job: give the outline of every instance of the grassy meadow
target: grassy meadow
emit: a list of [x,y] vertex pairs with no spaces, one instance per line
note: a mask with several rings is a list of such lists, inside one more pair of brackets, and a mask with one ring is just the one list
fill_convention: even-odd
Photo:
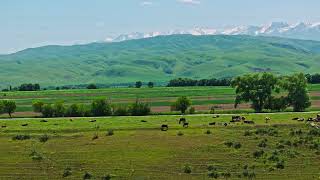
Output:
[[[210,115],[194,115],[186,116],[186,120],[190,123],[189,128],[184,128],[178,124],[179,116],[112,117],[90,118],[19,119],[13,120],[0,120],[0,179],[82,179],[86,173],[92,175],[92,179],[98,179],[111,177],[115,179],[210,179],[217,174],[219,179],[267,179],[320,179],[320,131],[313,128],[305,122],[290,120],[295,117],[314,117],[317,113],[280,113],[278,114],[245,114],[246,118],[255,121],[254,125],[239,123],[230,124],[231,115],[222,115],[218,118],[214,118]],[[160,126],[166,123],[169,127],[169,131],[160,131]],[[13,140],[18,136],[30,137],[23,140]],[[265,116],[271,117],[271,122],[265,123]],[[209,126],[210,122],[216,122],[216,125]],[[225,128],[223,122],[229,122]],[[89,122],[93,119],[97,121]]]
[[[208,112],[213,105],[218,112],[235,112],[239,111],[246,112],[251,112],[249,104],[242,104],[238,109],[234,109],[234,102],[235,94],[234,89],[227,87],[156,87],[154,88],[143,88],[139,89],[135,88],[112,88],[92,90],[83,89],[69,90],[52,90],[32,92],[0,92],[0,99],[10,99],[15,101],[17,105],[17,113],[14,114],[15,117],[30,117],[38,115],[32,112],[32,102],[38,100],[47,103],[63,102],[67,105],[71,105],[73,103],[88,104],[92,102],[92,100],[102,98],[108,98],[113,104],[128,104],[134,102],[138,98],[143,101],[150,103],[153,112],[158,113],[165,113],[170,112],[170,105],[180,96],[187,96],[192,100],[192,104],[197,111]],[[309,110],[320,110],[320,85],[310,85],[309,89],[312,102],[312,106]],[[3,115],[1,116],[5,117],[8,115]]]

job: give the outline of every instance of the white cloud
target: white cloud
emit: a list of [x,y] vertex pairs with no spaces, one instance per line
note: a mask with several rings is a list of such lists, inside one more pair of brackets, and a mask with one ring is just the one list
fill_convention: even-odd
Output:
[[144,1],[139,4],[142,6],[149,6],[153,4],[153,2],[149,1]]
[[178,0],[178,2],[191,5],[199,5],[201,3],[200,0]]

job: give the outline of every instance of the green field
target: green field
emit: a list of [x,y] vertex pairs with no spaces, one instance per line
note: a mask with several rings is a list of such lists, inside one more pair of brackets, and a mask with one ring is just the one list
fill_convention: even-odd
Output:
[[[320,132],[303,122],[290,120],[294,117],[315,117],[315,113],[285,113],[281,114],[256,114],[244,115],[249,119],[255,121],[255,125],[248,125],[240,123],[230,124],[225,128],[222,123],[231,121],[231,115],[223,115],[215,119],[208,115],[195,115],[186,117],[190,124],[189,128],[184,128],[176,122],[181,116],[114,117],[96,118],[96,122],[88,122],[94,118],[75,118],[71,121],[67,118],[45,119],[49,122],[40,122],[40,119],[0,120],[0,126],[7,126],[0,129],[0,179],[62,179],[65,168],[70,168],[71,175],[63,179],[81,179],[87,171],[95,180],[110,174],[116,179],[209,179],[208,166],[212,165],[216,168],[215,172],[223,179],[222,173],[230,172],[230,179],[250,179],[245,174],[244,166],[248,165],[248,172],[255,175],[255,179],[320,179]],[[12,140],[15,135],[29,135],[32,139],[24,140]],[[240,143],[242,147],[238,149],[226,146],[225,142]],[[159,130],[162,124],[169,124],[169,130],[165,132]],[[253,152],[262,150],[265,152],[261,157],[254,157]],[[49,136],[48,142],[40,142],[39,138],[45,134]],[[184,173],[186,164],[191,167],[191,174]],[[114,135],[106,136],[108,129],[113,129]],[[267,125],[264,120],[267,115],[272,119]],[[258,147],[264,139],[267,139],[266,146]],[[209,122],[216,122],[216,126],[208,126]],[[282,160],[284,167],[276,166]],[[291,130],[302,132],[292,134]],[[206,130],[210,130],[211,134],[206,134]],[[94,134],[99,137],[93,140]],[[21,126],[27,122],[28,126]]]
[[[233,105],[235,96],[234,89],[227,87],[156,87],[154,88],[143,88],[139,89],[135,88],[112,88],[92,90],[83,89],[73,90],[62,90],[58,91],[54,90],[31,92],[0,92],[0,99],[10,99],[15,101],[17,105],[17,113],[13,115],[16,117],[27,116],[35,116],[36,114],[32,113],[32,102],[38,100],[47,103],[63,102],[67,105],[74,103],[87,104],[91,103],[93,99],[106,98],[115,104],[129,104],[133,102],[138,98],[143,101],[150,103],[153,112],[158,113],[166,113],[170,111],[170,105],[180,96],[187,96],[191,98],[193,105],[197,111],[208,112],[213,105],[218,112],[235,112],[239,110],[250,112],[249,104],[244,104],[239,107],[239,109],[234,109]],[[312,106],[309,110],[320,110],[320,85],[310,85],[309,90],[312,102]]]
[[0,56],[0,67],[5,67],[0,70],[0,89],[6,88],[10,85],[17,86],[23,83],[40,83],[42,87],[51,86],[76,85],[93,83],[106,84],[133,83],[137,81],[152,81],[158,84],[163,84],[174,78],[185,77],[196,79],[207,78],[220,78],[231,77],[254,72],[272,72],[276,74],[291,74],[295,72],[314,73],[319,71],[320,43],[316,41],[297,40],[273,37],[229,36],[203,36],[181,35],[172,35],[113,43],[95,43],[83,45],[65,46],[48,46],[29,49],[13,54]]

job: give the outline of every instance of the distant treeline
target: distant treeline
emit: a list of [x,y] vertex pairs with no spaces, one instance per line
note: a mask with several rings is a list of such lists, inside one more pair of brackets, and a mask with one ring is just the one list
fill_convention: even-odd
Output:
[[193,86],[230,86],[231,82],[231,79],[218,79],[214,78],[210,79],[205,79],[197,80],[186,78],[180,78],[176,79],[170,80],[167,86],[170,87],[176,87]]
[[318,73],[312,75],[311,74],[307,74],[305,75],[307,79],[308,83],[313,84],[320,84],[320,74]]

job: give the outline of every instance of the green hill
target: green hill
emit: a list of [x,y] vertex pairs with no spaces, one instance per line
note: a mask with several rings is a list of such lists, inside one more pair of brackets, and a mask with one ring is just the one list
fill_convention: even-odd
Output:
[[108,84],[128,83],[140,80],[145,81],[164,82],[177,77],[201,78],[222,77],[230,77],[250,72],[269,71],[281,74],[286,74],[296,72],[314,73],[319,72],[320,64],[320,42],[266,37],[236,36],[202,36],[180,35],[173,35],[171,36],[163,36],[152,38],[113,43],[94,43],[85,45],[63,46],[48,46],[24,50],[14,54],[0,56],[0,86],[5,87],[9,85],[15,85],[23,83],[39,83],[43,86],[55,85],[72,85],[93,83]]

